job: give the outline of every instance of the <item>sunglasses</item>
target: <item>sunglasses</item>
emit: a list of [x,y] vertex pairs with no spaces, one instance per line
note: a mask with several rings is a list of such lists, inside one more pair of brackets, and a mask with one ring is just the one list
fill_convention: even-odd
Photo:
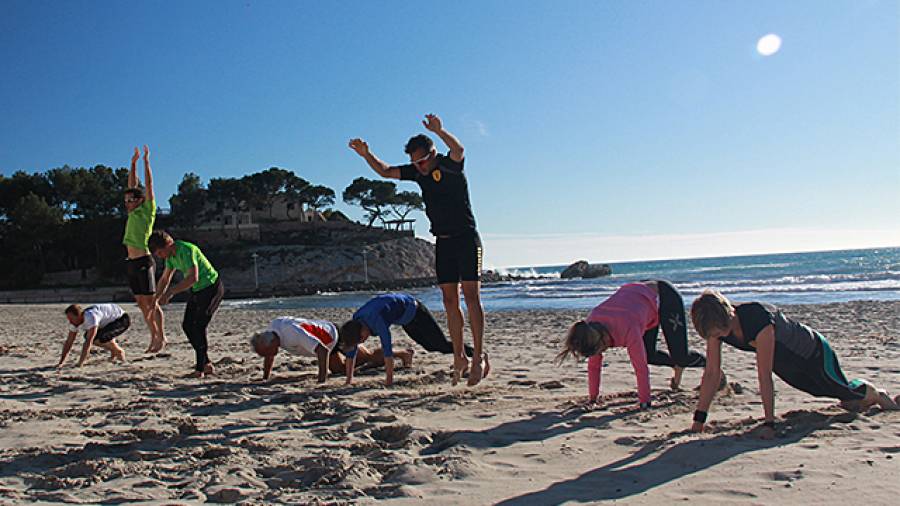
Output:
[[138,198],[130,197],[125,197],[124,201],[127,203],[134,202],[138,202],[142,199]]
[[429,153],[420,159],[414,160],[411,163],[415,165],[419,165],[427,161],[434,155],[434,151],[429,151]]

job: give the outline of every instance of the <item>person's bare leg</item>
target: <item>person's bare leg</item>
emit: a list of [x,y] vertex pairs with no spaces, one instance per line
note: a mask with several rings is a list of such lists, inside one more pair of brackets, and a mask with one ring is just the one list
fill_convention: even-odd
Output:
[[468,310],[470,327],[473,337],[473,361],[467,384],[473,386],[479,383],[490,371],[488,361],[486,366],[483,350],[484,314],[483,308],[480,297],[480,281],[462,281],[462,289]]
[[331,373],[334,374],[343,374],[345,371],[345,359],[340,353],[334,352],[329,355],[328,367]]
[[409,348],[399,351],[394,351],[394,357],[400,359],[402,363],[403,367],[407,368],[411,366],[413,361],[414,349]]
[[164,314],[162,309],[158,304],[154,304],[152,309],[153,311],[153,318],[156,325],[157,337],[157,345],[153,351],[153,352],[157,353],[163,350],[166,346],[168,342],[165,336],[164,325]]
[[383,350],[380,348],[374,351],[370,351],[364,346],[360,345],[357,350],[356,365],[356,370],[362,370],[384,366],[385,362]]
[[677,366],[673,366],[673,375],[670,381],[670,388],[673,390],[680,390],[680,385],[682,378],[684,368]]
[[125,355],[123,350],[118,345],[114,339],[110,341],[105,343],[97,343],[98,346],[105,349],[111,353],[110,362],[115,362],[113,361],[119,360],[123,362],[125,361]]
[[135,295],[135,299],[145,322],[150,332],[150,342],[147,349],[146,348],[145,353],[149,353],[153,352],[157,345],[159,339],[153,312],[153,296],[149,295]]
[[468,370],[469,364],[466,357],[463,342],[463,316],[460,308],[459,291],[459,283],[445,283],[439,285],[441,290],[452,344],[454,352],[453,375],[452,384],[456,386],[464,371]]

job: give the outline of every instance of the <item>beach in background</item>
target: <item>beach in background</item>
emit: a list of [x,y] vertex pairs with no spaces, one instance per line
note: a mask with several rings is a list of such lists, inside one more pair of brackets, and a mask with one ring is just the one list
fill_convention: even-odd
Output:
[[[727,257],[715,258],[647,261],[610,264],[613,274],[603,278],[562,280],[559,275],[566,265],[498,269],[500,273],[518,276],[525,279],[487,284],[482,289],[482,300],[486,311],[544,309],[590,309],[625,283],[653,278],[670,280],[683,295],[687,304],[705,288],[716,288],[734,300],[756,300],[779,304],[810,304],[864,300],[900,300],[900,248],[871,249]],[[341,292],[289,298],[230,301],[225,305],[250,309],[282,309],[286,311],[320,308],[349,308],[361,306],[372,294],[368,292]],[[408,290],[432,308],[442,308],[441,296],[438,287]]]

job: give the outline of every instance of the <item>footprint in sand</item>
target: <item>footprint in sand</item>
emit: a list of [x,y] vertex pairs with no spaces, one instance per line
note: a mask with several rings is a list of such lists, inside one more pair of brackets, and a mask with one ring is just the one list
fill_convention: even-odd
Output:
[[509,386],[510,385],[521,386],[533,386],[538,383],[537,382],[533,380],[512,380],[508,381]]
[[549,381],[539,384],[540,388],[549,390],[556,389],[561,389],[566,387],[562,382],[555,380],[551,380],[553,381]]
[[405,425],[389,425],[377,428],[371,431],[371,435],[375,440],[392,445],[396,445],[406,443],[413,430],[411,426],[403,424]]

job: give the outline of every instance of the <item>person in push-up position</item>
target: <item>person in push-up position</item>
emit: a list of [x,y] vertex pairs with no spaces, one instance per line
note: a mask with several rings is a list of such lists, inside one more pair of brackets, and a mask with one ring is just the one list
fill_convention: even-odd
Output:
[[[345,359],[336,348],[338,340],[338,330],[334,324],[327,321],[288,317],[280,317],[273,320],[265,331],[254,334],[250,339],[251,345],[256,353],[263,358],[263,380],[269,380],[275,359],[280,348],[294,355],[316,357],[318,366],[318,383],[323,383],[327,380],[329,372],[339,374],[345,371]],[[372,352],[359,345],[355,362],[357,369],[384,366],[384,358],[382,350]],[[412,365],[413,350],[398,351],[394,354],[406,365]]]
[[900,409],[896,401],[864,379],[847,380],[829,343],[822,334],[785,316],[779,309],[767,303],[751,302],[733,305],[725,296],[714,290],[707,290],[692,303],[691,316],[695,328],[707,343],[707,363],[702,380],[699,399],[693,419],[692,431],[703,432],[708,410],[715,393],[715,384],[720,370],[722,342],[739,349],[755,353],[756,357],[759,386],[765,416],[761,436],[768,440],[775,436],[774,394],[773,373],[793,387],[817,397],[839,398],[841,407],[854,411],[861,411],[877,404],[883,409],[893,410]]
[[84,342],[77,366],[81,367],[89,355],[92,345],[95,344],[111,352],[110,361],[125,360],[124,352],[114,339],[130,328],[130,317],[117,304],[98,304],[82,309],[78,304],[72,304],[65,309],[65,314],[70,324],[70,330],[59,361],[56,368],[62,367],[74,343],[75,338],[80,331],[84,331]]

